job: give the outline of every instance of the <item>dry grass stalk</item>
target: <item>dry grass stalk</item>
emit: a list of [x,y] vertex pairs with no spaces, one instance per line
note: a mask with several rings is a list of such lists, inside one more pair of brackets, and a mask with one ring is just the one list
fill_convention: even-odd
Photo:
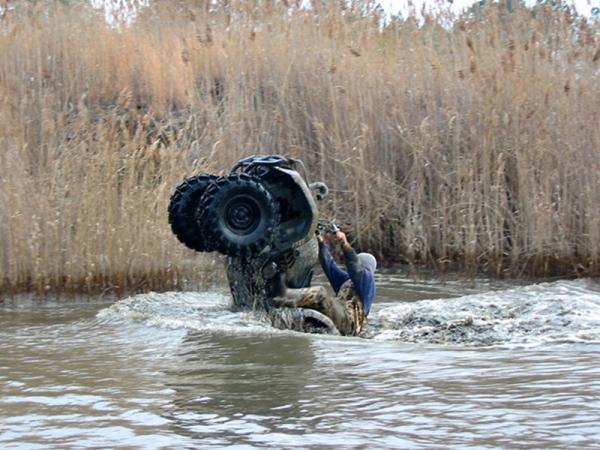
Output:
[[113,30],[86,7],[16,7],[0,20],[0,290],[33,290],[163,289],[199,279],[198,268],[211,259],[194,256],[175,240],[168,229],[165,210],[171,190],[184,176],[203,170],[217,171],[250,153],[281,153],[304,158],[315,176],[334,188],[325,214],[349,223],[358,246],[371,249],[387,260],[507,274],[600,274],[600,126],[599,26],[539,7],[535,17],[525,8],[511,13],[492,5],[476,19],[464,18],[449,32],[432,20],[420,28],[409,20],[379,27],[375,16],[360,17],[349,10],[309,12],[277,3],[262,11],[220,4],[213,11],[189,9],[184,1],[167,8],[160,2],[129,28]]

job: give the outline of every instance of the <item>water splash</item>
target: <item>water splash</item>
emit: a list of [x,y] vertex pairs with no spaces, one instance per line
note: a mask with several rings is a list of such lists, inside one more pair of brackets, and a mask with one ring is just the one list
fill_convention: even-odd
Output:
[[395,340],[411,342],[476,346],[499,345],[538,345],[550,343],[574,343],[579,342],[600,343],[600,284],[592,280],[578,280],[545,283],[501,291],[469,295],[452,299],[426,300],[410,303],[382,305],[374,320],[373,338],[381,340]]
[[[370,317],[367,337],[375,340],[467,346],[517,345],[532,346],[567,343],[600,343],[600,283],[593,280],[577,280],[537,284],[500,291],[472,294],[449,299],[422,300],[414,302],[391,302],[376,304]],[[214,333],[239,334],[251,333],[258,334],[281,333],[272,324],[272,318],[250,312],[233,312],[229,310],[230,298],[227,294],[215,292],[196,293],[186,292],[168,292],[137,295],[121,301],[99,312],[98,318],[103,320],[133,322],[164,328],[199,330]]]
[[230,334],[253,333],[263,334],[283,331],[303,331],[315,334],[339,334],[330,319],[315,311],[295,308],[279,308],[268,312],[231,310],[231,300],[229,296],[221,293],[213,292],[196,293],[190,292],[176,292],[158,293],[152,292],[127,298],[99,312],[96,317],[102,321],[134,322],[161,328],[182,329]]
[[266,320],[249,312],[234,312],[229,309],[230,303],[230,296],[217,292],[174,292],[158,293],[152,292],[147,294],[140,294],[120,301],[98,313],[97,318],[106,321],[134,322],[159,328],[186,329],[229,334],[252,333],[268,333],[274,330]]

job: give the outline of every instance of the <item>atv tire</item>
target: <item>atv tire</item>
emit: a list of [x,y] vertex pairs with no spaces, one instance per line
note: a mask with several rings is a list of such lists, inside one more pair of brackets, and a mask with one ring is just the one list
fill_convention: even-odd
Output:
[[178,240],[191,249],[201,252],[208,252],[216,250],[213,243],[207,236],[204,230],[198,224],[196,220],[197,212],[202,196],[210,185],[216,181],[219,177],[215,175],[205,174],[200,174],[187,178],[178,186],[171,197],[168,209],[168,219],[172,230]]
[[215,249],[227,255],[247,257],[257,255],[266,247],[272,244],[275,230],[279,224],[280,217],[278,205],[270,192],[261,182],[259,178],[243,173],[236,173],[220,178],[207,189],[200,205],[198,219],[198,226],[206,231],[211,238]]

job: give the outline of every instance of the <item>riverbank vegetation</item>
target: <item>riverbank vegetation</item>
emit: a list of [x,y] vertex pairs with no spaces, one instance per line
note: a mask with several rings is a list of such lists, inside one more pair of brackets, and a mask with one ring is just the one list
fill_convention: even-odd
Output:
[[314,180],[325,180],[332,189],[323,214],[347,226],[357,246],[374,252],[385,261],[503,275],[600,275],[600,25],[551,6],[528,8],[492,4],[450,21],[449,16],[386,20],[366,3],[353,8],[332,7],[304,10],[285,2],[218,2],[202,8],[180,1],[151,3],[131,26],[114,27],[85,3],[14,2],[15,7],[3,10],[0,26],[0,291],[168,289],[211,277],[220,264],[214,255],[197,255],[185,249],[169,231],[166,210],[170,194],[183,177],[202,171],[222,172],[243,155],[279,153],[304,159]]

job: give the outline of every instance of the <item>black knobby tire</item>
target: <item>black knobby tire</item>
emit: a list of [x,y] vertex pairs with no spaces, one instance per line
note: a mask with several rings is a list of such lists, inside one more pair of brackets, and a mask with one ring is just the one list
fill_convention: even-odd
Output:
[[215,250],[212,240],[208,238],[204,229],[198,225],[196,219],[198,207],[202,197],[208,187],[218,179],[218,176],[209,174],[199,174],[185,179],[175,190],[171,197],[168,209],[168,215],[169,223],[173,232],[180,242],[192,249],[201,252],[209,252]]
[[210,235],[217,250],[229,256],[255,256],[273,241],[274,233],[279,223],[280,218],[278,204],[270,192],[261,182],[259,178],[243,173],[235,173],[219,179],[207,189],[200,206],[198,219],[199,225]]

